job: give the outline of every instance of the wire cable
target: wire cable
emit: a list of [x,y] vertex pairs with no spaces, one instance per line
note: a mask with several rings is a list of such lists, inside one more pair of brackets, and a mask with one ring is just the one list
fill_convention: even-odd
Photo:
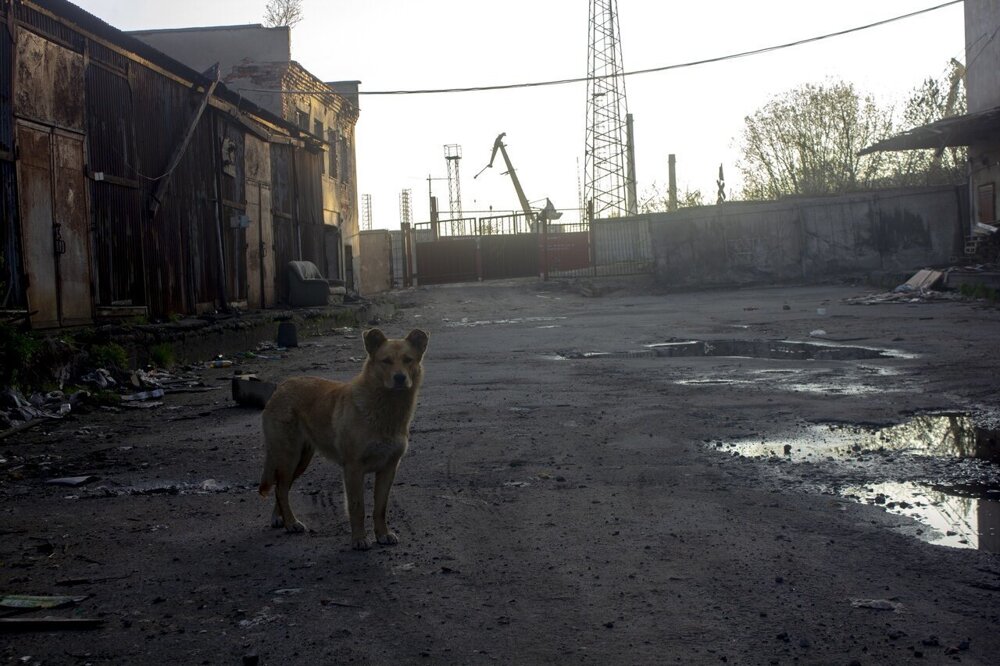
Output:
[[[482,86],[458,87],[427,89],[370,91],[360,90],[350,95],[382,96],[462,93],[545,87],[572,84],[618,76],[627,77],[693,67],[764,54],[842,36],[885,25],[942,9],[946,7],[964,2],[964,0],[950,0],[941,4],[860,26],[771,46],[715,57],[625,72],[621,74],[608,74],[591,77],[586,76],[535,82],[528,82]],[[331,89],[319,90],[298,89],[294,90],[259,89],[238,87],[232,89],[244,92],[299,94],[331,93]]]

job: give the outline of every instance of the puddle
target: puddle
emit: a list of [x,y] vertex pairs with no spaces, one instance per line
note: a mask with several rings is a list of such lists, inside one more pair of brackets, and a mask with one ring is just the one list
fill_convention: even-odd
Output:
[[973,418],[965,414],[933,414],[917,416],[901,424],[878,429],[843,425],[814,425],[799,437],[780,439],[747,439],[715,444],[716,449],[749,458],[781,459],[793,463],[836,464],[839,472],[830,475],[877,476],[877,481],[866,483],[859,479],[835,485],[833,491],[848,499],[881,507],[890,512],[916,519],[920,524],[913,534],[931,543],[953,547],[974,548],[1000,554],[1000,431],[978,426]]
[[888,482],[859,486],[849,486],[841,489],[840,494],[846,498],[881,507],[891,513],[915,518],[922,526],[914,535],[932,544],[962,548],[978,549],[993,553],[1000,553],[1000,489],[970,489],[959,486],[931,486],[910,482]]
[[839,425],[815,425],[810,427],[805,434],[792,438],[757,441],[739,441],[720,445],[722,450],[731,451],[747,457],[781,456],[795,462],[815,461],[824,459],[843,460],[873,453],[891,452],[943,457],[977,458],[1000,463],[999,431],[978,427],[970,416],[962,414],[919,415],[902,424],[879,429]]
[[693,340],[687,341],[668,342],[645,345],[646,349],[639,351],[605,352],[566,352],[558,354],[559,359],[567,360],[613,358],[664,357],[722,357],[790,360],[854,360],[896,358],[914,358],[914,356],[893,350],[870,347],[843,345],[830,342],[805,342],[786,340],[716,340],[708,341]]
[[529,323],[538,323],[560,321],[568,318],[564,316],[559,316],[545,317],[539,316],[537,317],[529,317],[493,320],[472,320],[465,318],[455,321],[443,319],[445,326],[450,327],[474,327],[491,325],[509,325]]

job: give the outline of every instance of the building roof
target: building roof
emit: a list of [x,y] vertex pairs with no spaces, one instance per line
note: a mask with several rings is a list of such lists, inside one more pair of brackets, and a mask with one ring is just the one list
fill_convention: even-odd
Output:
[[882,151],[891,151],[921,149],[942,149],[946,147],[966,146],[985,143],[1000,143],[1000,106],[983,111],[945,118],[930,124],[914,128],[900,134],[867,147],[860,151],[861,155]]
[[[29,6],[33,5],[47,11],[83,31],[103,39],[180,78],[207,87],[213,81],[209,75],[195,70],[154,48],[137,38],[114,27],[92,14],[66,0],[30,0]],[[282,128],[294,136],[302,136],[301,131],[293,124],[228,89],[224,84],[220,83],[215,90],[214,96],[251,115],[273,126]]]

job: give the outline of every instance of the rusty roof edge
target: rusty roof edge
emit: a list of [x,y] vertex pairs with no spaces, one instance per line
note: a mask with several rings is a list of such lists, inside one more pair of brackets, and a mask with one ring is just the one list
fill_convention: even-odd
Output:
[[959,142],[952,141],[952,133],[981,124],[986,125],[992,122],[996,124],[996,131],[1000,134],[1000,106],[980,111],[954,116],[946,117],[925,125],[915,127],[873,144],[859,151],[860,155],[889,150],[938,149],[954,145],[969,145],[969,141],[964,137]]
[[[189,67],[66,0],[19,0],[23,4],[41,12],[116,51],[136,62],[150,67],[184,85],[206,88],[213,82],[210,77]],[[269,129],[278,130],[292,137],[300,137],[302,133],[297,126],[261,107],[220,83],[212,97],[224,102],[223,108],[213,102],[213,107],[251,115],[255,120]]]

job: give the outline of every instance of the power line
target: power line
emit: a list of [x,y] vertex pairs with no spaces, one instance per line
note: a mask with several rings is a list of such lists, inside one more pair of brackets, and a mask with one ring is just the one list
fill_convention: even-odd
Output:
[[[698,60],[624,72],[620,76],[633,76],[693,67],[763,54],[838,37],[878,27],[942,9],[946,7],[964,2],[964,0],[950,0],[941,4],[883,20],[826,34],[762,48]],[[458,87],[429,89],[371,91],[360,90],[355,94],[374,96],[436,94],[491,91],[543,87],[581,83],[593,79],[589,77],[575,77],[537,82],[528,82],[482,86]],[[330,93],[330,89],[322,90],[285,90],[246,88],[233,88],[238,91],[270,93],[313,94]],[[593,77],[597,79],[609,78],[613,74]]]

